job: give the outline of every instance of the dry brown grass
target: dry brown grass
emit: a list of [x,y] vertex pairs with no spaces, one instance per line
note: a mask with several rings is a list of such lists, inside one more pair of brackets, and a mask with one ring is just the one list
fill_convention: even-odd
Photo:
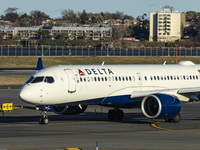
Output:
[[16,76],[12,75],[14,76],[0,76],[0,85],[23,85],[29,77],[25,76],[18,76],[14,75]]
[[[73,65],[78,64],[76,65],[91,64],[101,64],[104,60],[105,62],[105,64],[161,64],[165,61],[167,61],[168,64],[175,63],[176,60],[175,57],[42,57],[44,66],[45,67],[56,65],[69,65],[69,64]],[[0,57],[0,68],[4,68],[6,67],[10,68],[25,67],[36,67],[38,57]],[[183,60],[190,60],[194,62],[195,63],[200,63],[200,57],[178,57],[178,61]]]
[[[176,60],[175,57],[42,57],[44,67],[47,67],[57,65],[74,65],[95,64],[102,64],[103,61],[105,61],[105,64],[163,64],[166,60],[168,64],[175,63]],[[36,67],[38,57],[0,57],[0,68],[17,68]],[[30,77],[24,76],[18,76],[14,75],[8,76],[4,75],[6,76],[0,76],[0,85],[21,85]],[[195,63],[200,63],[200,57],[178,57],[178,61],[183,60],[190,60],[194,62]]]

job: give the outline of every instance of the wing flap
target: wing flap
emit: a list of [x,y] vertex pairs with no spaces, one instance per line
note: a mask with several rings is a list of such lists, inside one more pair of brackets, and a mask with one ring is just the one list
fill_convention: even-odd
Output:
[[144,97],[148,95],[151,95],[157,93],[165,93],[169,92],[169,89],[159,89],[161,90],[156,90],[142,91],[136,91],[131,94],[131,98],[134,98],[132,99],[137,98]]
[[177,91],[179,92],[176,93],[180,94],[184,94],[191,93],[200,94],[200,87],[197,87],[193,88],[183,88]]

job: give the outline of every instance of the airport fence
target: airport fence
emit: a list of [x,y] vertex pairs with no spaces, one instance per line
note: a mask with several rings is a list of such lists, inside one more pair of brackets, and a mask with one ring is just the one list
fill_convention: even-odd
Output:
[[[105,47],[75,47],[55,46],[38,46],[32,47],[12,46],[1,46],[0,49],[0,56],[176,56],[176,48],[174,47],[137,47],[123,48],[117,47],[113,48]],[[177,56],[200,56],[200,47],[189,47],[191,48],[178,47],[177,50]]]

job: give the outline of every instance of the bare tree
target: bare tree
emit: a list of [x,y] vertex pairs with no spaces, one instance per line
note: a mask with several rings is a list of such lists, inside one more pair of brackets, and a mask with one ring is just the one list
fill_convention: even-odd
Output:
[[62,19],[70,21],[72,23],[76,23],[77,21],[77,16],[72,9],[69,9],[61,11]]
[[9,8],[4,11],[5,15],[6,16],[2,16],[2,19],[7,20],[13,22],[14,22],[18,21],[19,17],[17,13],[17,9],[19,8],[14,7],[16,8]]
[[31,23],[33,25],[41,25],[42,23],[42,21],[44,21],[50,18],[48,15],[43,12],[38,10],[35,10],[30,12],[31,20],[32,20]]

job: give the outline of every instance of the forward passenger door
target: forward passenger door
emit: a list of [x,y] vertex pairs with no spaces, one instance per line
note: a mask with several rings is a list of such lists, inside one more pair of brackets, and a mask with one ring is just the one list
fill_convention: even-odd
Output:
[[69,93],[73,93],[76,92],[76,79],[74,74],[72,70],[70,69],[66,69],[64,70],[67,75],[68,81],[68,91]]

